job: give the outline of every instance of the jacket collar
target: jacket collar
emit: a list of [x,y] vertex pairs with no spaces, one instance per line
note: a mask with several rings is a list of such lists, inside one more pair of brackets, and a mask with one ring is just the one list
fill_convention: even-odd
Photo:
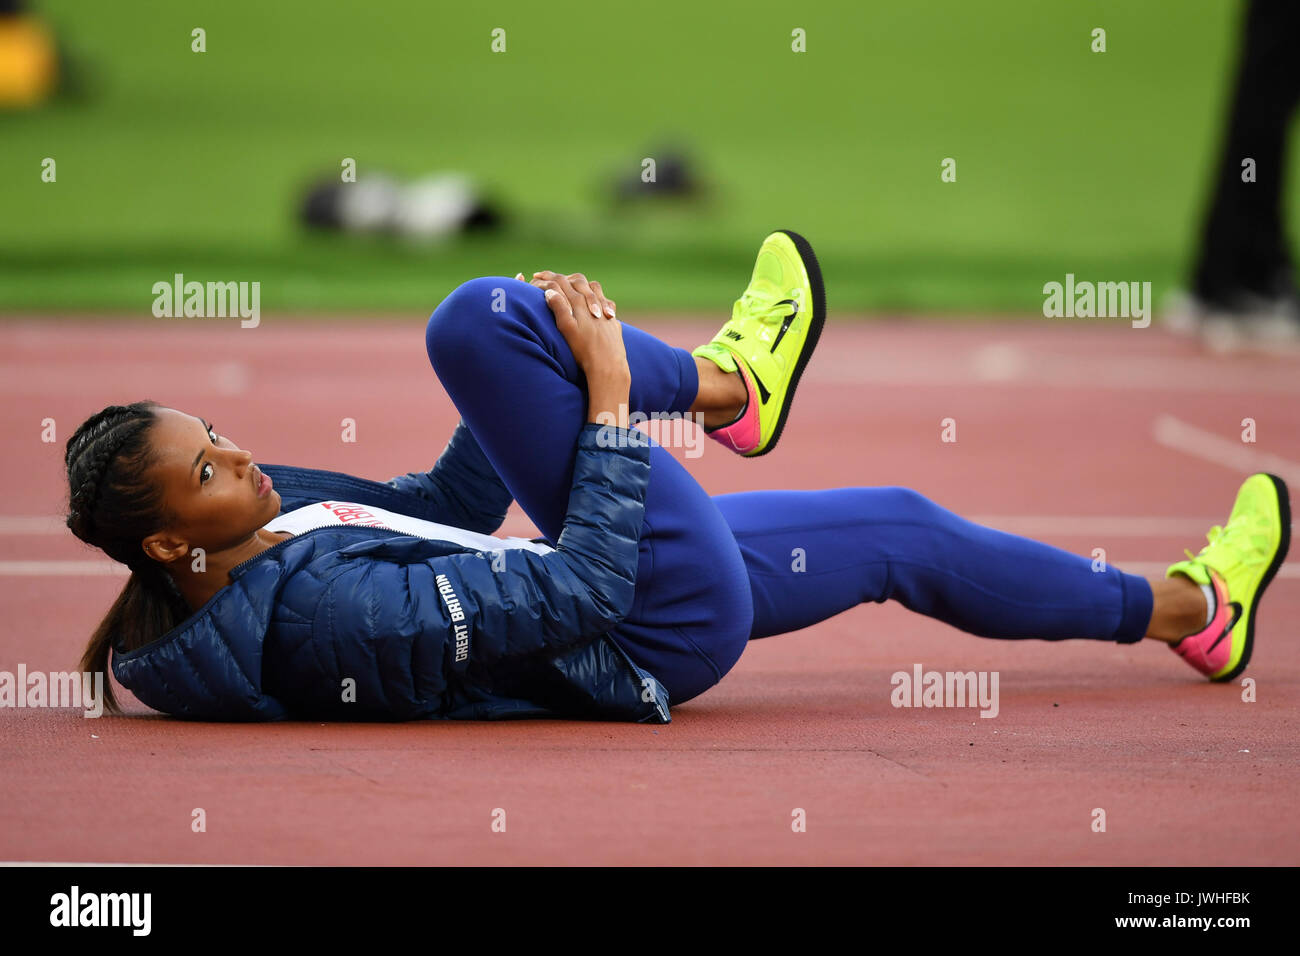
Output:
[[379,507],[426,520],[437,521],[440,517],[432,506],[419,497],[399,491],[391,485],[333,471],[278,465],[264,465],[260,469],[270,476],[276,490],[281,494],[283,512],[324,500],[338,500]]

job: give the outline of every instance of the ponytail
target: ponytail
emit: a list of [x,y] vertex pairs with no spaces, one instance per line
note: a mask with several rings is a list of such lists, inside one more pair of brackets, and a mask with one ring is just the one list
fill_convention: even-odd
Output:
[[110,713],[121,713],[112,688],[109,671],[110,652],[116,645],[127,651],[149,644],[183,621],[191,612],[164,568],[144,554],[140,541],[169,523],[160,488],[147,479],[152,457],[147,435],[157,420],[157,405],[152,402],[139,402],[124,406],[109,406],[83,423],[68,440],[65,457],[69,486],[69,511],[66,524],[77,538],[104,551],[108,556],[131,568],[131,577],[93,634],[81,660],[81,671],[104,674],[105,706]]

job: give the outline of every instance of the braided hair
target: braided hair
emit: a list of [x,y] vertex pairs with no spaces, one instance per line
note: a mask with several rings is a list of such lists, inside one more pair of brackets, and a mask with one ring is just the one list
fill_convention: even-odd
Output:
[[92,637],[80,663],[81,670],[104,673],[105,701],[110,712],[120,712],[107,673],[110,650],[116,645],[127,651],[150,643],[180,623],[190,612],[167,571],[143,552],[141,540],[169,524],[161,487],[148,477],[153,460],[149,434],[158,419],[156,403],[147,401],[107,407],[86,420],[68,439],[65,456],[69,489],[69,508],[66,524],[75,536],[131,569],[131,577]]

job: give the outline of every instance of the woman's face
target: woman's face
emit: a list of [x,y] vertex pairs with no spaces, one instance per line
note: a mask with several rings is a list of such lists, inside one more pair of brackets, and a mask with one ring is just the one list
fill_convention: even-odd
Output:
[[200,547],[210,554],[241,543],[280,512],[281,498],[253,462],[251,454],[242,450],[201,419],[170,408],[159,408],[150,437],[155,460],[153,476],[163,487],[165,508],[174,518],[164,534],[184,542],[187,550]]

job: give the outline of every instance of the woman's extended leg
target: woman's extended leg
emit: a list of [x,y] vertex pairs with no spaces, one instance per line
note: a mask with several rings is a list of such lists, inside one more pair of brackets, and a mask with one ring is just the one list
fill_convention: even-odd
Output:
[[1146,635],[1153,608],[1152,588],[1146,580],[1109,567],[1093,571],[1093,562],[1054,547],[971,523],[908,489],[859,487],[817,491],[775,491],[729,494],[713,498],[738,540],[748,570],[754,604],[753,639],[805,628],[861,603],[894,599],[911,609],[977,635],[1000,638],[1093,639],[1132,644]]
[[[585,380],[546,303],[541,289],[506,277],[484,277],[465,282],[438,306],[429,321],[426,339],[430,360],[443,386],[490,461],[525,512],[552,542],[559,537],[568,506],[577,438],[586,421]],[[636,592],[631,614],[613,635],[630,657],[664,684],[674,704],[689,699],[716,683],[739,658],[750,631],[751,600],[744,564],[731,532],[711,499],[672,455],[653,445]],[[631,376],[630,405],[634,412],[684,413],[697,405],[700,368],[690,354],[625,324],[623,335]]]

